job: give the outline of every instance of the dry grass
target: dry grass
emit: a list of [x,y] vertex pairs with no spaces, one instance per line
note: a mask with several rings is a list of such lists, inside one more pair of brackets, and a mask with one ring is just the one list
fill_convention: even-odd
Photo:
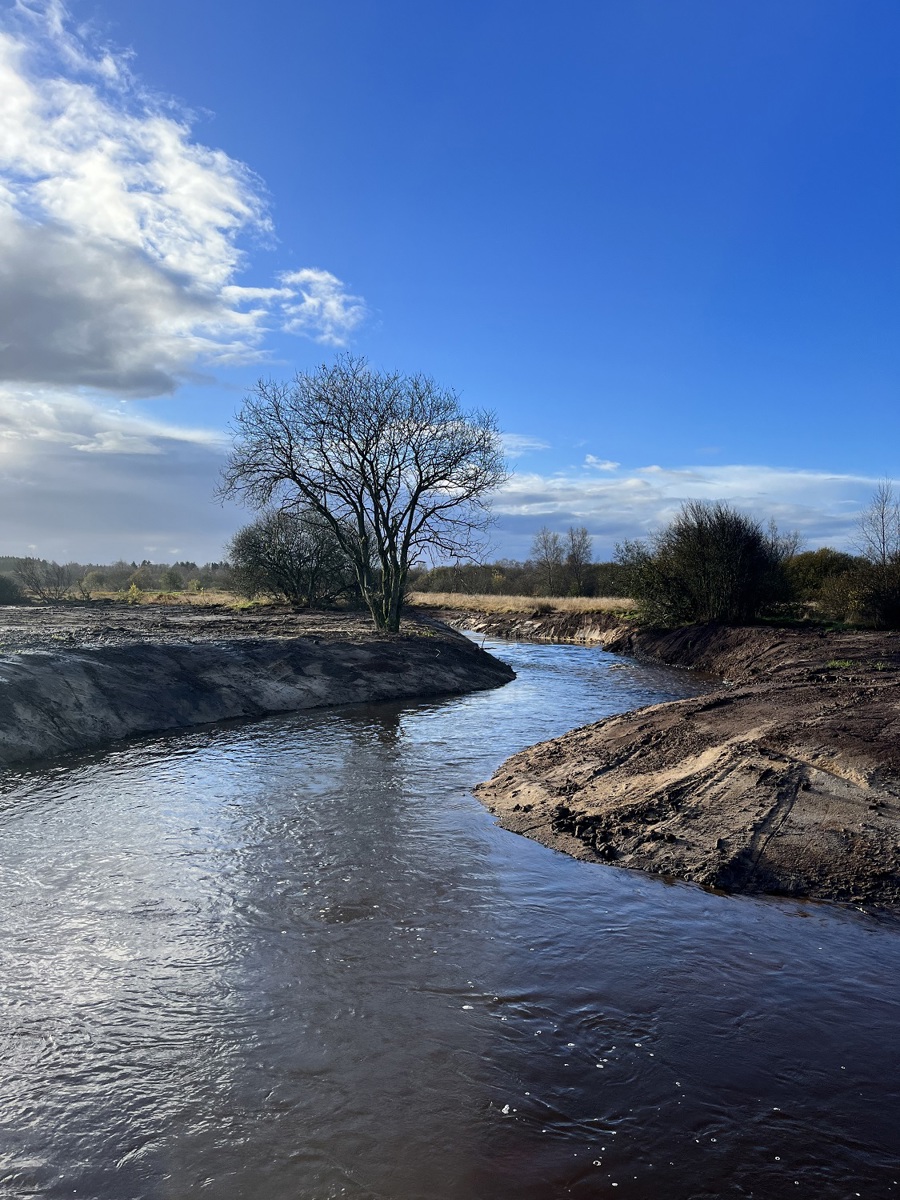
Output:
[[[134,600],[129,602],[138,605],[165,605],[187,607],[211,607],[226,606],[239,609],[269,606],[272,602],[267,599],[260,599],[250,602],[226,590],[212,589],[195,592],[186,590],[177,592],[166,592],[150,589],[140,592]],[[102,599],[122,602],[127,600],[129,594],[126,588],[122,591],[93,590],[91,595],[94,600]]]
[[494,613],[529,613],[538,608],[561,613],[584,613],[618,611],[627,611],[633,609],[634,603],[631,599],[618,597],[539,597],[438,592],[411,592],[409,602],[414,606],[428,606],[441,608]]

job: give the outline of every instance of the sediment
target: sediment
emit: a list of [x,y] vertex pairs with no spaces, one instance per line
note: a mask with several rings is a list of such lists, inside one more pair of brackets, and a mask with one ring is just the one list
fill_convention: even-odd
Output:
[[709,694],[612,717],[525,750],[509,759],[477,793],[503,826],[578,857],[683,879],[730,892],[786,895],[898,910],[900,901],[900,634],[798,628],[693,626],[673,631],[650,631],[610,615],[464,615],[458,623],[493,636],[527,636],[599,644],[608,650],[699,671],[724,681]]
[[253,717],[325,706],[434,697],[499,686],[515,677],[511,669],[456,632],[426,616],[412,616],[398,635],[377,635],[363,617],[352,614],[310,614],[279,610],[238,614],[223,610],[153,607],[59,605],[0,608],[0,765],[6,766],[94,748],[131,735],[186,728],[230,718]]

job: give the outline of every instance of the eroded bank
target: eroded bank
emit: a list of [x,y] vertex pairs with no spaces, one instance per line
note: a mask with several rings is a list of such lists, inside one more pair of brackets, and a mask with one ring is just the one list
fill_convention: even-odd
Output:
[[376,635],[363,616],[292,613],[288,610],[237,614],[216,610],[62,606],[0,609],[0,766],[103,746],[113,740],[137,734],[185,728],[216,721],[334,705],[447,695],[503,685],[515,676],[511,669],[458,633],[427,617],[412,616],[400,635]]
[[669,875],[734,892],[782,894],[894,908],[900,907],[900,709],[898,702],[900,634],[876,632],[698,626],[672,631],[645,630],[607,614],[588,616],[539,614],[465,616],[458,624],[491,635],[596,643],[608,650],[697,670],[724,681],[710,695],[654,706],[601,721],[515,754],[476,792],[505,827],[581,858]]

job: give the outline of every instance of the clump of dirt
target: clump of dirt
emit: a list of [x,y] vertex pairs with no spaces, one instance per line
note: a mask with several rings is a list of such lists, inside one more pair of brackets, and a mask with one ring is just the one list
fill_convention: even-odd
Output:
[[731,892],[780,894],[900,909],[900,634],[875,632],[697,626],[671,632],[620,627],[606,631],[606,648],[726,677],[730,684],[707,696],[654,706],[600,722],[523,751],[509,760],[476,792],[506,827],[579,857],[695,881]]

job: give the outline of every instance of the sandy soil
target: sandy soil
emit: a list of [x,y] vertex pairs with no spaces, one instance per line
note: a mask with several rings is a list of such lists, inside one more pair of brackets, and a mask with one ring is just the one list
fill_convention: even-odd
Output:
[[[655,706],[600,722],[523,751],[507,761],[477,793],[506,827],[579,857],[682,878],[733,892],[784,894],[899,909],[900,899],[900,633],[697,626],[665,633],[593,622],[588,639],[613,650],[717,675],[728,682],[711,695]],[[477,628],[497,635],[496,622],[481,620]]]

